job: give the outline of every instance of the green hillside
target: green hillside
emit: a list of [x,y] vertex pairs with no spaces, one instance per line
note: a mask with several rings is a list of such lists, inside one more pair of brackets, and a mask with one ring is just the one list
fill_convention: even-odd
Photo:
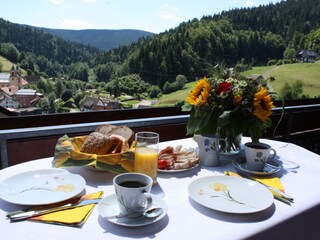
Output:
[[[13,65],[15,66],[17,65],[13,63],[9,60],[1,56],[0,57],[0,64],[2,64],[2,68],[0,70],[1,70],[0,72],[10,72]],[[27,74],[25,73],[27,72],[23,69],[21,69],[23,75]]]
[[9,72],[13,64],[12,62],[5,58],[1,56],[0,57],[0,64],[2,64],[2,68],[0,70],[1,70],[0,72]]
[[[276,93],[279,93],[285,82],[291,84],[300,79],[303,83],[303,93],[311,97],[311,98],[320,96],[320,61],[313,63],[299,63],[276,66],[258,67],[254,67],[252,70],[241,73],[245,76],[249,76],[253,74],[261,74],[266,79],[272,76],[275,78],[275,81],[271,82],[272,87]],[[182,101],[186,98],[189,92],[194,86],[195,82],[191,82],[186,85],[184,89],[173,93],[163,95],[159,100],[157,106],[173,106]]]
[[259,67],[255,67],[251,70],[243,73],[246,77],[252,74],[261,74],[266,80],[270,77],[274,77],[275,81],[270,83],[273,88],[275,92],[280,93],[279,92],[286,82],[292,84],[298,80],[301,80],[303,83],[303,93],[311,98],[320,96],[320,61],[316,61],[315,63],[301,63],[289,64],[277,66]]

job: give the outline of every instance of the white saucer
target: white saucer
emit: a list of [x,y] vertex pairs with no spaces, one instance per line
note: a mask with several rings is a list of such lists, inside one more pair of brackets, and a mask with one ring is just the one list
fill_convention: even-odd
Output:
[[245,159],[246,158],[242,156],[233,161],[233,164],[235,168],[241,172],[243,172],[249,174],[261,176],[265,176],[274,174],[280,171],[281,169],[281,165],[278,163],[272,160],[269,160],[266,164],[262,171],[254,171],[250,170],[247,168],[247,164]]
[[[159,207],[163,208],[163,213],[159,216],[155,218],[148,218],[141,216],[142,217],[129,218],[125,217],[108,219],[108,221],[118,225],[129,227],[135,227],[148,225],[156,222],[162,219],[167,213],[168,208],[165,202],[159,197],[153,194],[151,194],[153,202],[152,206],[155,207]],[[115,193],[102,199],[98,204],[97,208],[99,213],[102,218],[105,218],[109,216],[118,215],[119,213],[119,209]]]

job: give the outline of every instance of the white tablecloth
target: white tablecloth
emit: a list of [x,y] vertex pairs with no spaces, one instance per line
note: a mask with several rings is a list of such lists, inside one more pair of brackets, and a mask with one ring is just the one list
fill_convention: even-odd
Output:
[[[261,140],[276,149],[277,155],[276,161],[282,164],[283,168],[278,174],[287,193],[294,197],[295,203],[290,206],[279,201],[275,200],[271,207],[261,212],[252,214],[231,214],[215,211],[199,205],[188,196],[187,188],[191,182],[200,177],[215,175],[222,175],[225,170],[235,171],[229,159],[223,159],[220,167],[202,167],[182,173],[158,173],[158,184],[153,187],[152,192],[162,198],[168,206],[168,213],[163,219],[151,225],[134,228],[129,228],[115,225],[101,218],[96,207],[82,228],[62,226],[26,221],[11,223],[5,218],[6,212],[16,210],[20,207],[6,202],[0,199],[0,239],[16,240],[42,239],[64,240],[69,239],[149,239],[242,239],[246,238],[259,239],[319,239],[320,233],[320,156],[293,144],[268,140]],[[68,168],[68,171],[79,174],[86,179],[86,193],[92,193],[100,190],[104,190],[104,197],[114,193],[114,189],[112,185],[113,173],[91,171],[83,167]],[[10,167],[0,171],[0,181],[21,172],[51,168],[52,157],[28,162]],[[190,138],[180,140],[161,143],[161,147],[180,144],[186,147],[196,147],[196,143]],[[248,141],[248,138],[243,138],[243,142]]]

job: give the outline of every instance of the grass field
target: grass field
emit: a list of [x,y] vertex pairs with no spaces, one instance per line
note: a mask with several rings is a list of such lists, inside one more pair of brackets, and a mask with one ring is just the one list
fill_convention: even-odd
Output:
[[[0,62],[2,65],[2,71],[0,71],[1,72],[10,72],[13,65],[16,67],[16,64],[13,63],[7,59],[1,56],[0,57]],[[22,74],[25,75],[26,75],[26,71],[23,69],[21,69]]]
[[2,65],[2,72],[10,72],[11,68],[13,65],[13,63],[5,58],[4,59],[1,55],[0,58],[0,62]]
[[[297,80],[301,80],[303,83],[303,94],[307,95],[311,98],[316,97],[320,97],[320,61],[313,63],[301,63],[289,64],[277,66],[255,67],[252,70],[241,73],[245,76],[249,76],[253,74],[260,74],[266,79],[272,76],[276,80],[270,83],[275,92],[279,93],[285,82],[292,84]],[[156,106],[172,106],[183,100],[187,97],[188,93],[194,86],[195,82],[191,82],[186,85],[184,89],[173,93],[164,95],[159,98],[159,102]]]
[[265,79],[267,79],[272,76],[275,78],[275,81],[270,83],[276,93],[279,93],[281,89],[284,86],[285,82],[291,84],[300,79],[303,83],[303,94],[307,95],[312,98],[320,96],[320,61],[313,63],[301,63],[289,64],[277,66],[259,67],[255,67],[251,70],[243,73],[246,77],[254,73],[263,75]]

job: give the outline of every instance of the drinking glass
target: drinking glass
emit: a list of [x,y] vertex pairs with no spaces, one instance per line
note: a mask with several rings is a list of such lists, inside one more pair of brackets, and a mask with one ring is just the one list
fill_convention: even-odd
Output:
[[158,134],[154,132],[137,132],[135,135],[136,146],[135,151],[135,172],[141,173],[145,174],[149,176],[153,179],[153,183],[154,185],[157,181],[158,156],[159,138],[159,134]]

